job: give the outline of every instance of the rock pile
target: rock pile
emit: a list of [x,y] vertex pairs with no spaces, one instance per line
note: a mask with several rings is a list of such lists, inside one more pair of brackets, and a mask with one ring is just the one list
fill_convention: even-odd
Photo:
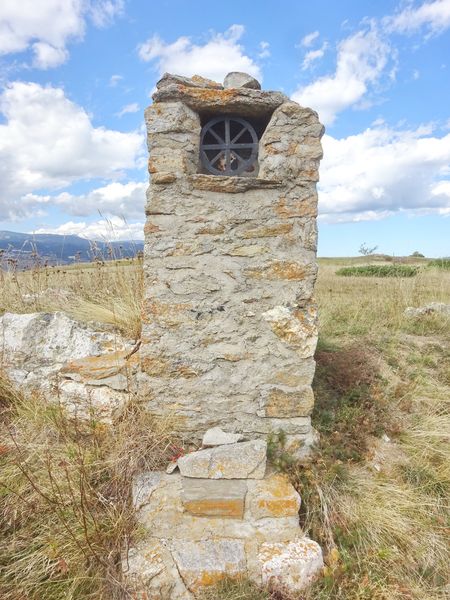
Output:
[[234,441],[234,435],[216,429],[205,433],[204,440],[219,440],[212,447],[199,450],[177,459],[178,473],[148,472],[137,477],[134,483],[133,498],[139,522],[147,532],[146,537],[128,553],[124,568],[131,585],[147,599],[186,600],[195,597],[202,587],[216,583],[224,577],[248,577],[256,582],[293,591],[301,590],[309,584],[323,566],[321,549],[316,543],[304,537],[299,526],[300,497],[285,475],[271,472],[267,469],[266,442],[262,440]]
[[421,307],[409,307],[405,309],[404,314],[407,317],[412,318],[416,318],[428,315],[439,315],[450,316],[450,304],[441,303],[433,302],[428,304]]
[[72,319],[63,312],[50,313],[13,314],[7,313],[0,317],[0,367],[17,386],[28,391],[36,390],[52,402],[58,401],[79,418],[89,417],[94,412],[97,419],[110,421],[126,402],[138,367],[137,354],[132,354],[133,344],[112,332],[98,330]]

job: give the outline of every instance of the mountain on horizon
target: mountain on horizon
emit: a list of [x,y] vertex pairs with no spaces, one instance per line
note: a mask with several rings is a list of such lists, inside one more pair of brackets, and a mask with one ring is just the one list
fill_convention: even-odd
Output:
[[88,262],[99,259],[104,260],[133,257],[143,250],[143,242],[129,240],[108,242],[101,240],[88,240],[76,235],[44,234],[35,234],[6,231],[0,231],[0,268],[5,261],[16,260],[20,267],[27,267],[35,264],[37,259],[42,263],[50,265],[63,264],[69,264],[73,262]]

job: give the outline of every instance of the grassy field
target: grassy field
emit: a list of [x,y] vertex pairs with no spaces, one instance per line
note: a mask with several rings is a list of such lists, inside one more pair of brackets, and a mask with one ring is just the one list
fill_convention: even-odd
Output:
[[[297,600],[435,600],[449,598],[448,569],[448,499],[450,468],[450,319],[442,315],[428,315],[415,319],[403,317],[404,308],[435,302],[450,302],[450,271],[418,260],[418,275],[409,278],[337,277],[337,268],[362,263],[361,259],[322,259],[316,291],[320,312],[320,332],[315,383],[316,405],[312,419],[322,439],[312,462],[304,467],[291,462],[275,439],[272,455],[279,468],[287,471],[302,496],[301,522],[304,530],[324,547],[326,566],[323,577]],[[103,600],[128,597],[121,581],[118,556],[122,546],[138,535],[129,504],[130,479],[136,470],[164,463],[171,446],[170,423],[153,423],[136,402],[131,403],[120,422],[115,424],[113,435],[93,419],[90,423],[73,423],[58,409],[49,407],[36,398],[24,398],[13,392],[7,382],[0,378],[0,408],[3,427],[0,453],[2,490],[1,495],[0,598],[7,600]],[[104,264],[0,274],[0,311],[65,310],[80,319],[103,322],[134,338],[139,336],[142,267],[139,262]],[[226,582],[204,595],[210,600],[285,600],[280,596],[244,582]]]

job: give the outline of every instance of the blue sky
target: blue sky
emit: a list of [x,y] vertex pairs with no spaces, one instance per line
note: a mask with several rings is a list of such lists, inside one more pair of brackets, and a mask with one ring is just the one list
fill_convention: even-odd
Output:
[[184,0],[0,0],[0,229],[35,232],[76,233],[89,238],[142,239],[145,192],[147,184],[145,135],[142,116],[159,76],[166,71],[187,75],[196,73],[221,81],[230,70],[247,71],[261,80],[264,89],[279,89],[300,103],[316,109],[326,128],[319,194],[319,256],[356,255],[362,242],[398,256],[418,250],[429,256],[450,255],[450,1],[332,0],[262,0],[258,2]]

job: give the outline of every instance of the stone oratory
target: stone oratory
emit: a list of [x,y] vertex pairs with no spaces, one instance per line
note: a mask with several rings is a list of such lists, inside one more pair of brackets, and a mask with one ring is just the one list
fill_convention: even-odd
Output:
[[148,409],[158,417],[174,416],[176,433],[196,448],[171,464],[167,472],[144,472],[134,481],[133,500],[145,535],[130,552],[124,568],[138,598],[181,600],[195,598],[203,587],[226,577],[249,577],[257,582],[296,591],[306,587],[322,567],[321,547],[305,537],[299,526],[300,497],[284,475],[273,471],[267,461],[267,438],[282,430],[288,453],[303,460],[315,439],[310,417],[314,401],[311,385],[315,368],[314,355],[317,339],[317,317],[313,294],[316,275],[316,229],[318,168],[322,153],[320,140],[324,130],[313,110],[298,105],[279,92],[261,90],[258,81],[244,73],[230,73],[221,84],[196,76],[188,78],[167,74],[158,82],[152,105],[145,112],[148,136],[150,182],[145,230],[145,296],[139,387],[148,400]]

